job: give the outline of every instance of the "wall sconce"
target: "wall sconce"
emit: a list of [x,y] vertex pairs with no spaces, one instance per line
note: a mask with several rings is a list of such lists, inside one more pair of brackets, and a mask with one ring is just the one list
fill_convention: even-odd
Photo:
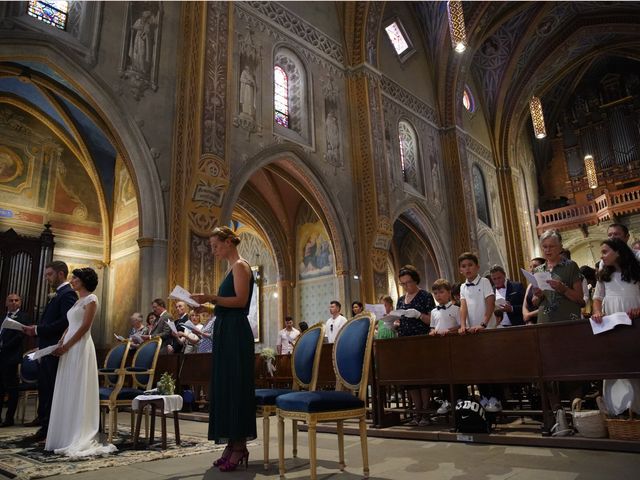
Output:
[[596,172],[594,158],[592,155],[588,154],[584,156],[584,162],[587,179],[589,188],[594,189],[598,187],[597,173]]
[[447,3],[447,8],[450,34],[453,48],[456,52],[461,53],[465,51],[467,42],[466,35],[462,2],[459,0],[449,0]]
[[542,139],[546,137],[546,131],[541,101],[537,96],[533,96],[530,101],[530,109],[534,132],[536,139]]

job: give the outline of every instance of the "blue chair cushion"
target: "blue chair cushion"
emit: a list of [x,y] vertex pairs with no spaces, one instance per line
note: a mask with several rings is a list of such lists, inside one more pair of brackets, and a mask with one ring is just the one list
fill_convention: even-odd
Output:
[[316,354],[316,350],[321,330],[320,328],[312,328],[301,335],[296,344],[294,351],[294,355],[293,362],[294,362],[295,374],[304,385],[309,385],[312,379],[314,359]]
[[[123,388],[119,393],[116,400],[133,400],[136,396],[144,394],[144,391],[140,389],[128,388]],[[99,394],[100,400],[108,400],[114,389],[103,387],[99,389]]]
[[276,406],[284,410],[311,413],[315,413],[329,411],[346,410],[360,408],[364,408],[364,402],[350,393],[342,391],[315,391],[313,392],[294,392],[278,396],[276,399]]
[[278,396],[293,392],[289,389],[256,389],[255,392],[256,405],[276,405],[276,399]]
[[367,338],[371,324],[369,318],[363,317],[364,318],[352,320],[345,325],[341,330],[335,346],[335,359],[338,372],[345,381],[352,385],[358,385],[362,379]]

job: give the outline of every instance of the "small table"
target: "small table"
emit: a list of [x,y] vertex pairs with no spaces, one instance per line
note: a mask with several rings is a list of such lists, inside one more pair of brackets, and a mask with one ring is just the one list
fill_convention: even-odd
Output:
[[180,395],[139,395],[132,400],[132,410],[137,413],[134,437],[133,442],[134,450],[137,446],[140,430],[143,411],[146,406],[150,406],[151,410],[151,422],[149,444],[150,446],[154,441],[156,408],[161,411],[161,431],[162,449],[167,449],[166,424],[166,413],[173,413],[176,445],[180,445],[180,439],[178,411],[182,409],[183,400]]

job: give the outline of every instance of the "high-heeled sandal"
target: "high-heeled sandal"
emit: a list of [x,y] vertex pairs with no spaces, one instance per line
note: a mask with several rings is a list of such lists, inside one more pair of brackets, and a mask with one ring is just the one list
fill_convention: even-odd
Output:
[[214,467],[218,467],[222,465],[227,462],[233,452],[233,447],[232,449],[231,445],[227,445],[224,450],[221,457],[214,461],[213,464]]
[[244,463],[245,469],[248,469],[248,465],[249,453],[248,449],[246,448],[239,450],[233,450],[233,453],[241,453],[241,455],[235,463],[230,459],[234,456],[232,454],[223,464],[218,467],[221,472],[228,472],[235,471],[238,467]]

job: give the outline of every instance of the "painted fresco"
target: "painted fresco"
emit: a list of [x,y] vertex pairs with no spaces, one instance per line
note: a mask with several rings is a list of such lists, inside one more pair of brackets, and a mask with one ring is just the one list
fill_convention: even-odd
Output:
[[40,231],[44,222],[51,221],[55,235],[67,232],[73,235],[78,233],[98,237],[102,237],[101,218],[97,192],[87,172],[81,163],[56,135],[35,117],[11,105],[1,104],[0,109],[0,204],[11,214],[2,219],[2,228],[16,227],[23,232],[25,225],[33,224],[34,230]]
[[300,226],[298,230],[298,239],[299,277],[301,280],[334,274],[334,257],[330,242],[323,224],[319,221],[312,223],[305,223]]
[[[111,338],[113,333],[117,333],[124,336],[129,330],[129,316],[138,309],[139,301],[139,254],[135,253],[111,262],[111,285],[113,293],[111,297],[109,318],[112,320],[106,329],[107,339]],[[147,312],[143,311],[145,318]]]
[[[114,219],[113,224],[113,237],[114,247],[122,248],[126,248],[126,246],[135,244],[135,238],[137,238],[139,226],[138,211],[138,205],[135,187],[127,169],[119,156],[116,160],[115,173]],[[121,242],[122,237],[132,237],[127,241]]]

